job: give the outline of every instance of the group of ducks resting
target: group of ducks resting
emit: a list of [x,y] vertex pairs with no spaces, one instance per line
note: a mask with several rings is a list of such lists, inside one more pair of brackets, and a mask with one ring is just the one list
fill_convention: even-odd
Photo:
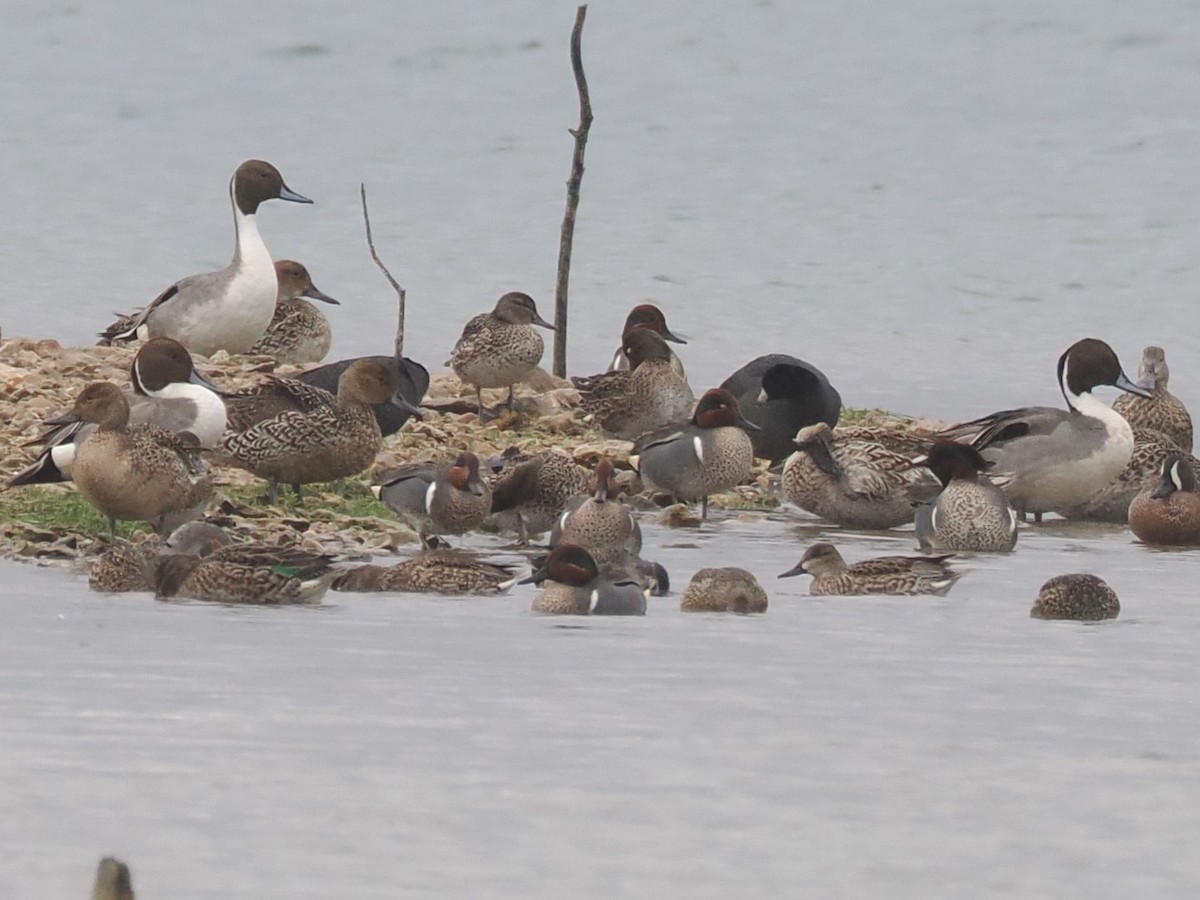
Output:
[[[329,326],[305,297],[331,302],[298,262],[272,262],[255,223],[258,207],[271,199],[312,202],[289,189],[274,165],[254,159],[240,165],[229,184],[237,234],[234,259],[225,270],[182,278],[135,315],[123,317],[103,333],[103,343],[141,340],[126,387],[100,381],[83,388],[70,411],[46,422],[37,459],[12,479],[12,486],[68,480],[110,521],[147,521],[166,541],[149,549],[116,542],[92,568],[92,584],[100,589],[153,589],[160,595],[238,602],[310,602],[327,589],[495,592],[513,583],[512,571],[439,546],[438,536],[466,534],[491,518],[516,529],[521,541],[550,530],[550,552],[523,581],[542,586],[532,608],[543,613],[641,614],[648,594],[668,587],[662,567],[642,560],[638,517],[618,496],[621,481],[610,458],[589,474],[561,451],[481,461],[466,449],[383,472],[372,489],[385,506],[420,533],[425,552],[398,565],[339,568],[330,557],[235,542],[201,517],[214,495],[211,464],[239,466],[266,480],[272,504],[281,485],[300,486],[357,475],[373,466],[383,440],[415,415],[430,381],[424,366],[402,357],[364,357],[326,365],[290,378],[270,376],[248,389],[224,392],[196,373],[191,354],[262,353],[287,363],[317,362],[329,351]],[[681,343],[658,308],[644,303],[629,313],[610,371],[573,379],[586,418],[610,437],[634,441],[630,460],[646,490],[708,509],[708,498],[750,480],[756,456],[781,469],[782,491],[788,502],[845,528],[878,530],[914,523],[923,556],[890,556],[848,565],[832,543],[817,543],[784,576],[809,574],[812,594],[945,594],[960,575],[948,563],[953,552],[1012,552],[1020,519],[1047,513],[1124,522],[1147,544],[1200,544],[1200,506],[1188,411],[1167,391],[1168,370],[1161,348],[1146,348],[1137,384],[1128,379],[1109,344],[1089,337],[1072,344],[1058,360],[1057,378],[1068,409],[1036,407],[1002,411],[934,433],[837,426],[842,400],[823,373],[802,360],[780,354],[758,357],[697,399],[669,342]],[[467,323],[446,365],[475,390],[480,420],[496,415],[484,407],[482,389],[508,388],[507,406],[514,407],[513,386],[530,377],[544,354],[538,327],[551,328],[527,294],[513,292]],[[699,571],[681,597],[684,609],[763,611],[767,595],[748,571],[712,567]],[[1037,617],[1102,618],[1117,615],[1116,595],[1092,575],[1048,581],[1032,613]],[[1091,395],[1103,384],[1126,392],[1112,409]]]

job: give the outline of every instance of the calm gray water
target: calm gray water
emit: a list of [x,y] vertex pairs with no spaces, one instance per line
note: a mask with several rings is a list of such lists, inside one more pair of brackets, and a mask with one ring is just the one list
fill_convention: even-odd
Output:
[[[743,563],[772,585],[772,608],[764,618],[682,617],[675,597],[656,601],[645,621],[550,622],[528,616],[529,592],[487,603],[339,596],[319,610],[240,610],[91,595],[73,575],[5,564],[0,668],[0,896],[21,899],[84,896],[97,857],[114,851],[132,863],[139,893],[149,898],[765,896],[1195,897],[1198,886],[1195,554],[1148,552],[1121,530],[1052,527],[1025,533],[1015,556],[966,561],[972,571],[947,600],[807,600],[803,581],[775,582],[815,532],[776,518],[647,535],[680,584],[704,562]],[[575,249],[570,370],[602,368],[630,304],[652,297],[691,340],[683,356],[697,386],[714,383],[760,352],[789,351],[822,366],[850,404],[961,418],[1020,403],[1057,403],[1056,356],[1084,334],[1110,339],[1132,373],[1145,343],[1166,345],[1176,393],[1195,408],[1200,336],[1192,331],[1199,215],[1190,188],[1200,176],[1200,17],[1195,3],[916,2],[593,4],[584,38],[595,113]],[[438,367],[466,319],[509,289],[526,289],[549,310],[577,103],[565,53],[574,5],[527,0],[500,4],[133,3],[9,4],[0,9],[3,332],[79,342],[185,273],[224,266],[233,248],[226,180],[242,158],[267,157],[317,206],[268,205],[260,226],[275,256],[299,258],[333,296],[337,355],[389,348],[395,301],[365,252],[356,187],[367,182],[379,250],[409,291],[408,354]],[[1107,577],[1125,603],[1121,620],[1098,626],[1030,622],[1026,611],[1045,577],[1083,569]],[[910,547],[899,535],[844,538],[851,558]]]

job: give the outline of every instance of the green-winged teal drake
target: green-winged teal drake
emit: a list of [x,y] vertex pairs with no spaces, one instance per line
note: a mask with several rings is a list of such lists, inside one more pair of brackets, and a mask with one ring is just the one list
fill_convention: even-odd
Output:
[[1143,543],[1157,545],[1192,546],[1200,544],[1200,495],[1198,491],[1195,469],[1187,454],[1176,452],[1163,457],[1159,482],[1154,487],[1141,491],[1128,506],[1128,526]]
[[542,614],[593,615],[645,615],[647,590],[640,577],[622,567],[600,567],[587,551],[578,545],[563,543],[553,549],[540,569],[518,583],[544,585],[533,601],[532,612]]
[[631,371],[612,371],[590,377],[572,377],[571,381],[580,392],[583,411],[603,430],[618,439],[633,440],[646,432],[688,419],[696,399],[686,380],[672,369],[670,350],[661,336],[651,329],[635,328],[624,335],[623,348],[631,362]]
[[1095,621],[1118,617],[1120,610],[1119,599],[1110,586],[1097,576],[1085,573],[1058,575],[1045,582],[1041,588],[1030,613],[1032,618],[1061,620]]
[[797,451],[788,458],[783,470],[782,487],[786,499],[802,509],[843,527],[867,529],[885,529],[912,522],[914,515],[909,494],[917,485],[936,487],[937,481],[927,469],[915,466],[909,458],[894,452],[873,441],[838,438],[824,421],[801,428],[793,440]]
[[278,284],[276,304],[273,316],[265,332],[247,352],[251,354],[273,357],[279,364],[301,364],[318,362],[326,356],[332,344],[332,330],[323,313],[305,298],[310,298],[329,304],[339,305],[339,301],[319,290],[314,284],[310,274],[304,265],[293,260],[277,260],[274,264]]
[[440,549],[427,550],[412,558],[390,566],[364,565],[349,569],[339,574],[333,584],[333,590],[353,592],[393,592],[430,593],[448,595],[492,595],[506,592],[513,582],[515,576],[511,567],[490,562],[460,551]]
[[945,595],[963,573],[955,572],[948,563],[950,555],[915,557],[892,556],[875,558],[848,565],[835,546],[826,542],[819,542],[809,547],[795,567],[781,574],[780,578],[806,574],[812,575],[809,595],[919,595],[924,594]]
[[[624,349],[624,338],[633,328],[646,328],[656,332],[666,341],[682,344],[687,344],[686,340],[676,335],[668,328],[664,314],[659,307],[649,303],[636,305],[627,316],[622,331],[622,344],[617,349],[607,371],[628,371],[632,368],[630,360]],[[681,379],[686,379],[686,374],[681,361],[673,351],[669,351],[671,356],[671,368]]]
[[278,286],[274,265],[258,230],[256,214],[261,203],[274,199],[305,203],[313,202],[289,189],[276,167],[262,160],[249,160],[240,165],[230,181],[230,198],[234,211],[236,238],[234,258],[228,267],[217,272],[192,275],[174,283],[131,319],[122,319],[101,333],[102,340],[109,343],[137,338],[173,337],[194,353],[210,356],[220,349],[232,353],[246,353],[264,333],[274,314]]
[[927,553],[965,551],[1006,552],[1014,549],[1017,541],[1017,518],[1003,490],[982,475],[991,465],[974,448],[958,442],[939,439],[920,464],[931,470],[941,485],[933,489],[934,495],[917,505],[915,519],[917,539],[922,550]]
[[1169,372],[1164,350],[1157,346],[1148,346],[1144,350],[1139,369],[1138,385],[1152,393],[1149,398],[1126,393],[1121,394],[1114,400],[1112,408],[1123,416],[1134,428],[1141,427],[1161,432],[1186,452],[1190,453],[1193,448],[1193,427],[1191,417],[1183,403],[1168,390]]
[[697,403],[690,422],[666,427],[642,436],[633,447],[638,471],[648,485],[684,501],[702,500],[702,518],[707,517],[708,495],[736,487],[751,476],[753,465],[753,450],[747,431],[757,428],[742,417],[736,399],[727,391],[718,388],[707,391]]
[[1057,367],[1058,384],[1069,408],[1033,407],[1002,411],[945,429],[941,436],[968,441],[995,465],[995,471],[1012,475],[1005,488],[1011,504],[1021,516],[1032,513],[1039,522],[1044,512],[1054,512],[1083,503],[1117,477],[1129,461],[1134,447],[1133,433],[1126,419],[1091,394],[1094,388],[1107,385],[1149,398],[1150,392],[1129,380],[1110,346],[1102,340],[1087,338],[1076,342],[1060,356]]
[[230,427],[222,441],[220,451],[233,464],[269,481],[268,503],[276,503],[279,484],[290,484],[298,490],[300,485],[333,480],[358,474],[372,465],[382,444],[382,435],[371,406],[394,398],[392,378],[385,367],[366,358],[347,368],[340,377],[337,397],[323,390],[293,379],[271,378],[258,387],[226,396]]
[[728,377],[720,386],[736,397],[743,416],[760,429],[750,433],[755,456],[769,460],[773,464],[785,460],[794,450],[793,440],[800,428],[823,421],[831,427],[837,426],[842,404],[840,396],[822,372],[803,360],[784,354],[770,354],[754,359]]
[[106,382],[96,382],[85,387],[76,398],[73,412],[81,421],[98,426],[76,450],[70,472],[81,494],[108,519],[111,533],[115,534],[117,520],[147,521],[161,534],[200,514],[213,495],[213,483],[207,466],[199,457],[199,447],[191,436],[180,436],[154,425],[129,425],[130,408],[119,386]]
[[523,459],[515,448],[510,448],[499,461],[503,466],[491,482],[492,491],[491,510],[503,526],[516,529],[520,544],[528,544],[530,536],[551,530],[571,499],[584,494],[587,489],[587,472],[568,455],[559,451],[546,451]]
[[460,535],[479,527],[491,512],[491,490],[481,477],[478,457],[472,452],[460,452],[452,462],[407,464],[384,472],[372,491],[397,517],[418,531],[424,545],[433,535]]
[[586,548],[599,565],[624,562],[637,558],[642,546],[641,530],[631,510],[617,498],[613,464],[609,458],[602,458],[596,469],[594,493],[590,496],[574,498],[560,517],[551,536],[551,546],[561,543],[576,544]]
[[483,406],[482,388],[508,388],[507,406],[513,408],[513,386],[530,375],[540,362],[544,349],[543,337],[531,326],[538,326],[552,330],[554,326],[539,315],[534,301],[527,293],[511,292],[501,296],[491,312],[478,315],[469,320],[446,363],[464,383],[472,385],[476,390],[480,418],[489,417]]
[[733,612],[742,613],[764,613],[768,606],[768,596],[753,574],[744,569],[736,567],[707,567],[696,572],[681,596],[680,607],[683,611]]
[[112,857],[105,857],[99,862],[93,884],[91,900],[134,900],[135,896],[132,887],[130,868],[124,863]]

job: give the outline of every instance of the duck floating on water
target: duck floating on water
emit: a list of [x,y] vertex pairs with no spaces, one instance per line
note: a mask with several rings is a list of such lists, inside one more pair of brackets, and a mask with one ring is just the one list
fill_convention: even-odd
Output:
[[835,546],[827,542],[819,542],[807,548],[798,565],[778,576],[782,578],[806,574],[812,575],[809,595],[919,595],[924,594],[945,595],[963,573],[954,571],[948,563],[951,555],[923,556],[919,557],[899,556],[876,557],[848,565]]

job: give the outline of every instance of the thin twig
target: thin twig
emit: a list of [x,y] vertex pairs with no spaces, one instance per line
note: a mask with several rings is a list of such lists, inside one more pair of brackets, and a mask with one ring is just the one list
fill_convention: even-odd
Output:
[[405,309],[406,293],[380,259],[377,253],[373,240],[371,225],[369,218],[365,188],[365,184],[360,183],[360,194],[365,225],[366,238],[372,259],[382,272],[397,294],[398,300],[398,320],[395,338],[395,354],[397,358],[402,358],[403,352],[405,321]]
[[576,129],[568,129],[575,143],[570,176],[567,183],[567,203],[561,230],[555,302],[555,336],[553,360],[553,374],[559,377],[566,377],[566,346],[569,273],[575,222],[580,193],[580,185],[584,170],[584,155],[588,134],[593,118],[588,89],[581,56],[581,36],[587,10],[586,4],[578,7],[570,44],[570,56],[580,104],[580,123]]

